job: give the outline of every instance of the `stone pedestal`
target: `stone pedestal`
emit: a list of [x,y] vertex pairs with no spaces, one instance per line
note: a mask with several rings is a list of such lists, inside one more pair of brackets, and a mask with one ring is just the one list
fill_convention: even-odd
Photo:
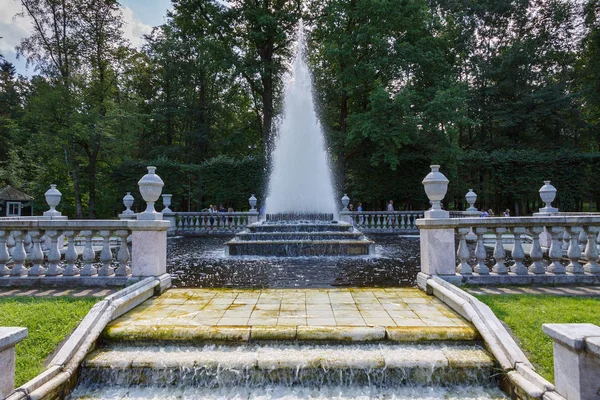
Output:
[[253,223],[258,222],[258,218],[259,214],[255,209],[251,209],[249,212],[248,223],[249,224]]
[[553,339],[555,379],[556,391],[568,400],[600,400],[600,327],[592,324],[543,324],[543,331]]
[[421,272],[430,275],[455,275],[456,259],[454,228],[424,229],[420,229]]
[[168,233],[174,233],[176,230],[176,217],[174,213],[170,212],[164,212],[163,210],[163,219],[169,222],[170,226],[168,230]]
[[166,261],[167,231],[170,227],[170,221],[158,220],[160,221],[131,221],[128,226],[132,231],[132,276],[137,277],[159,276],[166,273]]
[[0,398],[7,398],[14,388],[15,358],[15,345],[26,337],[27,337],[28,332],[26,328],[14,327],[0,327]]

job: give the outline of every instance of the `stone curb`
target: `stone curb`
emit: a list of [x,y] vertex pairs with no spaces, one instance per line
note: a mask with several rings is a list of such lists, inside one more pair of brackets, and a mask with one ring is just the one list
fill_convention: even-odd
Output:
[[516,398],[528,398],[552,400],[565,400],[562,396],[555,391],[555,386],[536,373],[533,367],[522,351],[489,307],[468,293],[437,276],[430,276],[420,272],[417,278],[418,286],[422,289],[438,298],[475,325],[484,340],[485,345],[498,361],[511,384],[511,388],[515,393]]
[[488,286],[517,285],[521,286],[530,285],[600,285],[600,274],[594,274],[587,272],[579,274],[568,273],[560,274],[547,273],[538,275],[530,273],[521,275],[510,272],[506,274],[499,274],[491,272],[488,274],[482,275],[477,273],[469,274],[464,274],[446,275],[437,277],[458,286],[467,284],[471,285]]
[[429,327],[355,326],[237,326],[211,326],[207,325],[197,326],[182,325],[178,326],[168,326],[154,325],[146,326],[142,329],[128,325],[116,327],[110,326],[102,333],[102,337],[107,340],[132,341],[167,340],[175,342],[188,341],[219,341],[242,342],[272,340],[329,341],[354,341],[359,342],[388,340],[398,342],[442,341],[470,341],[480,339],[479,332],[471,327]]
[[94,349],[97,340],[108,323],[124,313],[130,310],[153,295],[157,291],[159,292],[170,285],[170,277],[167,273],[158,277],[152,277],[146,278],[137,283],[107,297],[103,300],[95,304],[68,339],[61,347],[50,363],[49,367],[39,375],[13,391],[5,400],[38,399],[61,397],[66,384],[73,383],[76,378],[77,370],[88,353]]

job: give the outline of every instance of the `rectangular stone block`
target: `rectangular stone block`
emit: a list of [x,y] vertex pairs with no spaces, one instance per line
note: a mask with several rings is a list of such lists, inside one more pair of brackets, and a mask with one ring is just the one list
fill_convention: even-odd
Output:
[[166,273],[166,257],[167,231],[132,231],[132,276],[158,276]]
[[15,345],[26,337],[28,332],[26,328],[10,327],[5,328],[0,328],[0,398],[7,398],[14,388],[15,358]]
[[455,275],[456,264],[454,230],[453,228],[444,228],[440,229],[421,229],[420,234],[421,268],[421,272],[430,275]]

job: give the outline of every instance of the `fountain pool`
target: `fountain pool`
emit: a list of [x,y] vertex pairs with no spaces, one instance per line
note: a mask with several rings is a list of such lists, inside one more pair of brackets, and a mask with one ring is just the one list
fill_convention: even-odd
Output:
[[327,257],[299,257],[225,256],[222,237],[170,238],[167,249],[168,272],[173,276],[173,284],[178,287],[279,288],[301,288],[338,286],[343,287],[351,287],[414,286],[419,269],[419,236],[378,236],[375,247],[375,255],[346,257],[331,256]]

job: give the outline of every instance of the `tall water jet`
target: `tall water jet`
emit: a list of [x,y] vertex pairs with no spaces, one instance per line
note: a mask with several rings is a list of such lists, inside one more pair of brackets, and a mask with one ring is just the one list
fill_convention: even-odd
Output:
[[269,192],[266,202],[266,211],[270,214],[289,214],[322,213],[333,214],[337,219],[338,213],[334,193],[332,176],[326,148],[323,130],[317,116],[313,99],[313,88],[310,71],[305,61],[306,45],[302,23],[298,29],[298,48],[285,86],[283,118],[278,128],[278,136],[272,158],[272,169],[268,188]]
[[374,253],[374,242],[368,239],[351,224],[337,221],[338,211],[334,197],[333,181],[323,131],[316,114],[313,98],[313,88],[309,68],[305,61],[306,47],[302,23],[298,29],[298,48],[285,87],[283,117],[279,126],[278,136],[272,158],[273,165],[269,183],[269,192],[266,202],[266,220],[251,224],[226,244],[226,255],[290,256],[360,256]]

